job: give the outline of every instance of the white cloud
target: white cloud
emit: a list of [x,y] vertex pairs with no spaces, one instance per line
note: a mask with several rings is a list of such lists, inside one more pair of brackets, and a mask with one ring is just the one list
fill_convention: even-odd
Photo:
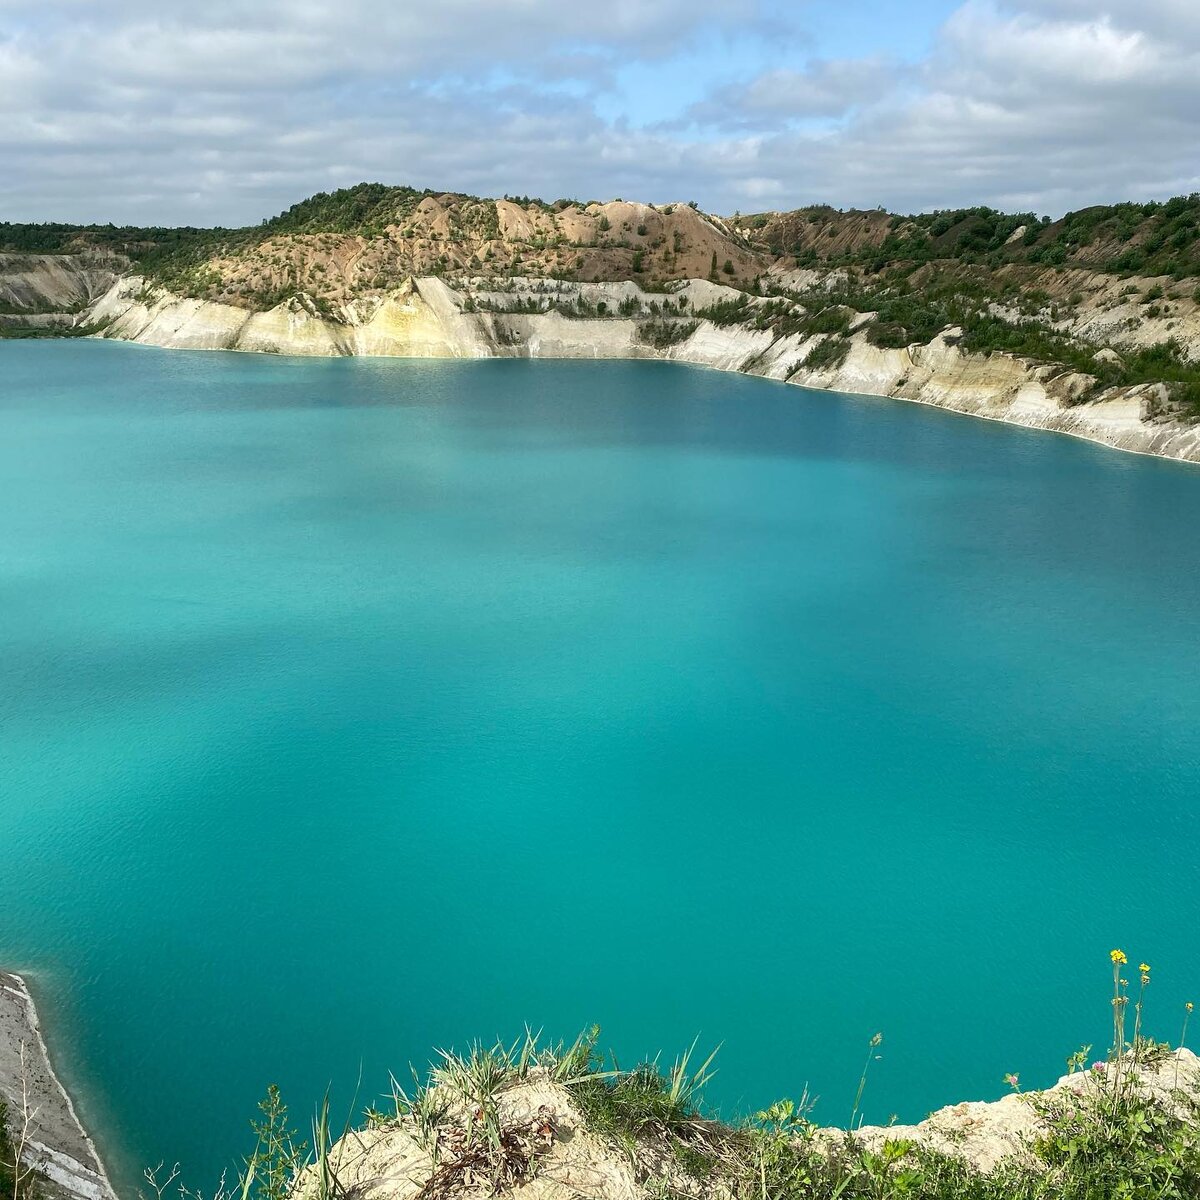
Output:
[[[475,191],[696,200],[722,210],[815,201],[909,208],[980,202],[1049,212],[1125,197],[1141,198],[1200,188],[1200,6],[1192,0],[969,0],[944,24],[923,61],[901,66],[866,45],[861,56],[789,65],[805,42],[766,0],[748,14],[716,0],[615,0],[602,9],[547,0],[443,0],[438,6],[353,0],[214,0],[204,5],[144,0],[0,0],[0,218],[252,222],[312,192],[366,178]],[[733,72],[714,54],[709,97],[644,128],[600,117],[597,99],[617,96],[621,72],[631,64],[679,63],[701,46],[758,36],[757,63]]]
[[[1200,167],[1193,150],[1200,141],[1200,19],[1158,31],[1171,4],[1149,2],[1151,21],[1141,28],[1134,4],[1077,4],[1072,0],[1012,0],[1002,5],[967,2],[945,23],[928,58],[907,72],[877,69],[858,98],[852,119],[818,136],[784,129],[762,141],[757,174],[790,183],[793,201],[828,199],[834,203],[913,208],[983,203],[1050,212],[1123,198],[1145,198],[1200,189]],[[727,88],[719,98],[738,107],[726,117],[726,126],[753,125],[762,94],[780,75],[772,71],[734,93]]]
[[784,125],[811,118],[831,118],[843,116],[852,109],[872,102],[879,79],[883,79],[894,85],[904,72],[898,65],[880,57],[826,61],[817,59],[804,69],[778,68],[769,70],[748,81],[719,88],[708,99],[690,106],[685,123],[707,124],[719,129],[757,128]]

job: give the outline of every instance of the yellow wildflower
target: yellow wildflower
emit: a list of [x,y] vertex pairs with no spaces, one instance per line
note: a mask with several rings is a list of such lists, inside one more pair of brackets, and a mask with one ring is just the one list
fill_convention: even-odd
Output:
[[1144,975],[1149,974],[1151,969],[1149,965],[1145,963],[1139,964],[1139,971]]
[[1185,1005],[1186,1011],[1190,1013],[1193,1011],[1193,1003],[1189,1001]]
[[1119,949],[1113,949],[1110,953],[1110,959],[1114,965],[1123,965],[1127,963],[1127,958],[1124,952]]

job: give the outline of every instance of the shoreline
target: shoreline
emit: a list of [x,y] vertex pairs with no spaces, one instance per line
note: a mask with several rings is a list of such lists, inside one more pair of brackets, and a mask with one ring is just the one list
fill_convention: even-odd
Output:
[[900,395],[846,392],[835,389],[814,388],[809,385],[797,385],[815,391],[826,391],[858,398],[874,400],[884,399],[904,403],[911,403],[957,416],[977,419],[1037,434],[1047,434],[1063,436],[1098,446],[1106,450],[1157,460],[1161,462],[1179,464],[1188,468],[1200,467],[1200,460],[1119,445],[1108,441],[1099,435],[1093,435],[1074,430],[1068,430],[1030,424],[1009,418],[951,406],[920,398]]
[[50,1200],[118,1200],[95,1144],[79,1118],[72,1098],[53,1067],[32,993],[23,975],[0,969],[0,1096],[8,1102],[10,1127],[21,1121],[22,1074],[32,1114],[28,1144],[33,1153],[26,1155],[26,1162],[40,1170],[48,1181],[44,1188]]
[[[222,300],[182,297],[131,273],[117,279],[85,312],[95,338],[177,349],[229,350],[304,358],[600,359],[679,362],[852,396],[908,400],[1027,429],[1068,433],[1078,439],[1154,457],[1200,462],[1200,423],[1172,401],[1170,386],[1161,382],[1109,387],[1094,395],[1096,378],[1080,371],[1003,352],[976,355],[960,349],[962,330],[949,325],[929,341],[898,348],[878,348],[865,332],[868,314],[860,314],[839,337],[838,353],[808,361],[831,340],[825,333],[764,325],[749,318],[727,323],[705,317],[710,307],[745,298],[743,292],[694,277],[672,287],[680,312],[686,303],[696,318],[670,327],[678,334],[662,340],[646,336],[642,316],[621,311],[632,301],[639,314],[658,312],[656,296],[627,281],[586,283],[518,278],[510,280],[502,303],[485,290],[483,308],[472,302],[481,280],[411,275],[391,291],[354,298],[342,305],[339,316],[317,309],[305,292],[265,310],[246,309]],[[569,315],[559,308],[574,300],[596,309],[603,300],[614,316]],[[548,287],[560,306],[545,307]]]
[[169,352],[235,354],[272,358],[346,360],[361,358],[382,361],[439,362],[540,361],[595,363],[600,361],[651,362],[679,365],[726,374],[734,374],[808,391],[875,401],[884,400],[918,405],[958,416],[977,419],[1037,434],[1057,434],[1113,451],[1193,467],[1200,466],[1200,459],[1122,445],[1109,440],[1101,434],[1041,425],[945,403],[896,393],[864,392],[757,374],[730,367],[659,354],[605,358],[585,358],[574,355],[473,355],[453,358],[394,354],[365,354],[317,355],[257,350],[238,347],[193,347],[163,346],[134,339],[93,334],[81,339],[46,338],[47,341],[70,340],[113,343]]

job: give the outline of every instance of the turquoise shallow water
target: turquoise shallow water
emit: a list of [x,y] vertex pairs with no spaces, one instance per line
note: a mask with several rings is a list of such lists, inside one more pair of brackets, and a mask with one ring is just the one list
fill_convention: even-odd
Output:
[[361,1103],[432,1048],[540,1025],[563,1037],[596,1020],[623,1058],[725,1041],[712,1101],[730,1114],[812,1086],[825,1121],[846,1120],[869,1035],[886,1037],[867,1092],[868,1119],[915,1118],[941,1103],[1000,1094],[1005,1070],[1048,1082],[1080,1041],[1104,1042],[1109,947],[1154,963],[1151,1031],[1174,1038],[1181,1001],[1199,993],[1195,800],[1200,793],[1199,656],[1200,470],[892,402],[843,397],[662,364],[291,360],[76,343],[0,343],[0,963],[30,969],[58,1056],[125,1182],[146,1163],[178,1159],[201,1187],[240,1151],[256,1098],[274,1080],[303,1114],[330,1082],[345,1105],[362,1070]]

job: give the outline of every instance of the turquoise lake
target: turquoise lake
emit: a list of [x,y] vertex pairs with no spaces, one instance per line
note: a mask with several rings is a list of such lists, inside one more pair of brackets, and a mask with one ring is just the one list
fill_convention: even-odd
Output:
[[666,364],[316,360],[176,352],[93,342],[3,343],[0,357],[0,964],[29,972],[56,1057],[122,1183],[163,1158],[204,1189],[239,1155],[265,1085],[279,1082],[301,1124],[332,1081],[335,1110],[369,1100],[437,1047],[519,1034],[526,1022],[566,1039],[594,1021],[623,1061],[723,1042],[710,1103],[729,1116],[811,1087],[822,1121],[846,1122],[870,1035],[885,1035],[864,1103],[868,1120],[916,1119],[943,1103],[1001,1095],[1006,1070],[1032,1085],[1052,1081],[1081,1041],[1105,1049],[1111,946],[1154,965],[1147,1022],[1155,1037],[1177,1039],[1183,1000],[1200,997],[1196,802],[1200,794],[1200,470],[896,402],[827,394]]

